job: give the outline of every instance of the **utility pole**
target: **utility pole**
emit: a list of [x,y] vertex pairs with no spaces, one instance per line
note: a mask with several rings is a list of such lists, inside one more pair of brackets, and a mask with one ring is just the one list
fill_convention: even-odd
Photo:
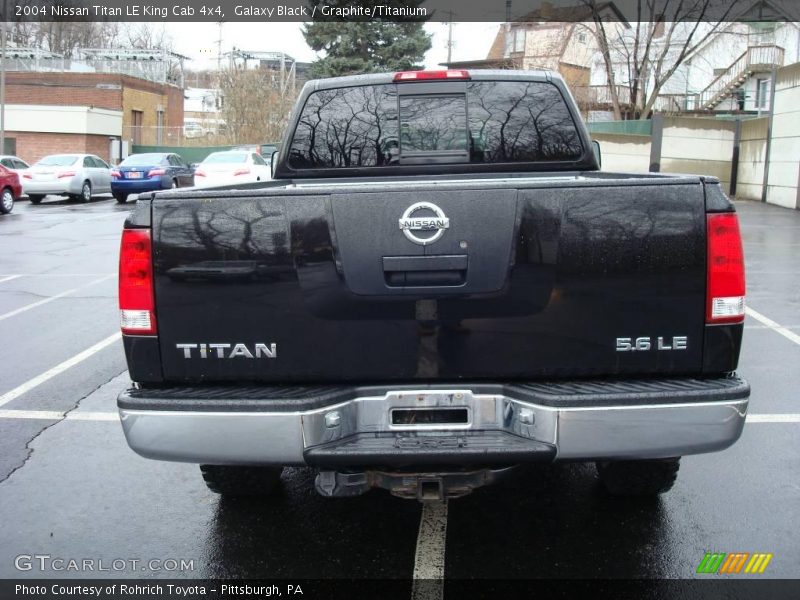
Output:
[[512,0],[506,0],[505,4],[506,14],[505,16],[506,20],[504,24],[504,58],[509,58],[511,45],[512,40],[510,39],[511,33],[511,22]]
[[5,80],[6,70],[5,66],[6,52],[7,0],[2,0],[2,21],[0,21],[0,114],[0,153],[5,154]]
[[221,67],[222,51],[221,53],[223,37],[222,39],[223,22],[219,20],[218,25],[218,37],[217,44],[218,48],[217,61],[217,72],[221,71]]
[[453,20],[454,14],[452,10],[449,10],[447,14],[448,14],[448,38],[446,46],[447,48],[447,64],[451,63],[452,55],[452,49],[454,45],[453,38],[453,27],[454,25]]

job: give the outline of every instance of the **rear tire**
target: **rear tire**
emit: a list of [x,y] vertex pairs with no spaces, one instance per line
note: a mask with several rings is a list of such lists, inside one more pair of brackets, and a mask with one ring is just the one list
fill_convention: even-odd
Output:
[[13,193],[10,188],[4,188],[0,196],[0,213],[4,214],[8,214],[13,210],[14,202],[14,198]]
[[126,193],[114,193],[113,195],[116,201],[121,204],[125,204],[127,201],[128,194]]
[[280,489],[280,477],[283,469],[279,467],[228,466],[212,465],[200,465],[201,473],[206,484],[211,491],[227,497],[243,497],[266,496],[272,495]]
[[41,203],[44,197],[44,195],[39,195],[33,194],[35,195],[28,195],[29,200],[32,204],[37,205]]
[[632,496],[652,496],[666,492],[672,488],[676,480],[680,464],[680,457],[667,459],[597,462],[596,467],[600,481],[607,492],[613,495]]
[[92,190],[91,185],[89,181],[84,181],[81,190],[81,192],[77,199],[82,202],[87,202],[91,201],[92,194]]

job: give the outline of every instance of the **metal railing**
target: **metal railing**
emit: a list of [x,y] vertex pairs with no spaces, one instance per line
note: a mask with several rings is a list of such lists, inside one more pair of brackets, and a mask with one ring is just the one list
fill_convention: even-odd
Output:
[[230,139],[227,131],[220,127],[199,125],[194,127],[176,126],[140,126],[128,125],[122,127],[122,139],[134,145],[159,146],[163,145],[168,146],[180,145],[185,146],[202,146],[237,143]]
[[783,65],[784,57],[784,48],[774,45],[763,45],[761,46],[751,46],[741,55],[722,73],[697,95],[698,99],[695,105],[699,108],[707,109],[712,108],[742,83],[750,73],[762,70],[770,70],[775,67]]
[[[749,75],[754,72],[770,70],[783,64],[785,51],[782,47],[774,45],[762,45],[750,47],[704,89],[698,93],[674,94],[660,94],[654,103],[653,110],[666,113],[712,108],[743,83]],[[588,109],[613,106],[611,87],[607,85],[592,85],[588,86],[574,86],[571,91],[580,107]],[[628,86],[616,85],[616,90],[620,106],[625,109],[630,108],[631,90]]]
[[97,60],[81,60],[65,58],[50,58],[38,57],[12,58],[6,57],[6,71],[46,73],[47,72],[68,73],[96,73],[124,75],[158,83],[171,83],[182,86],[182,78],[180,73],[175,71],[168,62],[157,60],[138,61],[101,59]]

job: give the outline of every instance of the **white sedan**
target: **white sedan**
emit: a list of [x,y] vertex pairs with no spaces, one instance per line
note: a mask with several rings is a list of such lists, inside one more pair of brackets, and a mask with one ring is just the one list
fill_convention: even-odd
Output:
[[197,166],[194,175],[195,187],[208,187],[271,180],[271,167],[258,153],[243,151],[225,151],[212,153]]
[[31,202],[38,205],[46,195],[66,195],[73,199],[88,202],[94,194],[111,192],[111,169],[107,163],[95,155],[77,154],[58,154],[44,157],[22,175],[23,186]]

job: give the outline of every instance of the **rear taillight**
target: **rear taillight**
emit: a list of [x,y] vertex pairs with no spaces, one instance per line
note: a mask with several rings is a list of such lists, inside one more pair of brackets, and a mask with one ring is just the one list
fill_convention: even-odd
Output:
[[204,171],[200,170],[195,170],[194,175],[196,176],[205,177],[206,175]]
[[415,81],[436,80],[463,80],[470,79],[470,73],[466,70],[451,69],[447,70],[417,71],[407,71],[394,73],[394,82]]
[[166,170],[162,168],[154,168],[156,169],[151,169],[148,173],[148,177],[159,176],[163,176],[166,172]]
[[121,178],[121,174],[120,171],[116,170],[112,170],[111,173],[111,177],[116,179]]
[[233,174],[234,176],[245,175],[249,174],[250,170],[246,168],[241,168],[243,169],[237,169]]
[[745,313],[745,279],[743,249],[737,215],[733,213],[707,214],[707,301],[706,322],[710,324],[743,322]]
[[65,171],[63,172],[59,172],[57,176],[58,178],[62,178],[73,177],[76,175],[76,171]]
[[144,229],[124,229],[122,235],[119,270],[119,305],[121,313],[121,325],[122,333],[132,335],[156,335],[157,331],[155,316],[152,261],[151,231]]

